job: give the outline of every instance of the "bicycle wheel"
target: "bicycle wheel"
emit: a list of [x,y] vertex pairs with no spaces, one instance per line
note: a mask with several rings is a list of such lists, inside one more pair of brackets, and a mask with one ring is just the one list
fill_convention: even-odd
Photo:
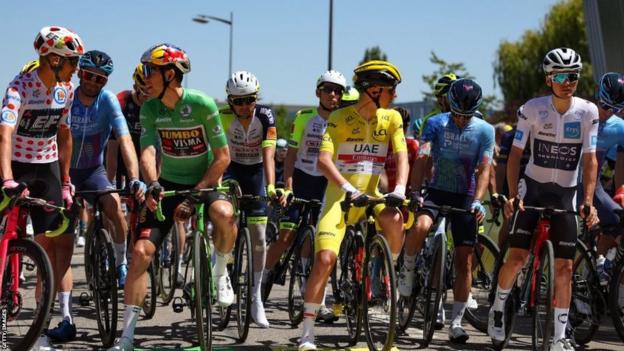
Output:
[[[516,320],[516,312],[520,303],[519,301],[520,289],[517,285],[517,281],[515,279],[513,285],[507,300],[506,300],[504,308],[505,340],[501,342],[496,342],[492,339],[493,345],[495,350],[499,351],[507,347],[508,344],[511,337]],[[496,291],[498,283],[498,277],[500,269],[507,259],[507,253],[509,249],[509,242],[506,242],[502,248],[495,265],[494,271],[492,275],[492,282],[490,291],[487,302],[489,306],[491,306],[496,296]],[[529,260],[529,265],[531,264],[532,260]]]
[[620,338],[624,341],[624,259],[615,267],[612,273],[610,289],[610,302],[609,300],[610,312],[614,326]]
[[345,317],[349,341],[349,346],[354,346],[359,340],[362,327],[362,312],[360,303],[360,299],[362,294],[362,268],[364,257],[364,241],[360,232],[354,232],[353,229],[348,228],[343,239],[344,249],[344,255],[341,253],[341,272],[339,282],[340,290],[342,291],[343,313]]
[[107,229],[100,228],[93,234],[93,248],[91,266],[91,279],[93,288],[92,292],[97,319],[98,330],[104,347],[109,347],[113,344],[116,334],[116,329],[118,317],[118,290],[116,278],[115,261],[114,249]]
[[445,290],[445,282],[446,248],[445,235],[435,235],[431,248],[431,254],[426,257],[425,262],[429,262],[432,264],[424,275],[425,279],[425,285],[422,296],[423,324],[423,336],[422,343],[424,347],[428,346],[432,339],[434,334],[438,311],[441,306],[441,300]]
[[299,241],[295,243],[296,246],[293,258],[290,264],[290,279],[288,291],[288,313],[291,324],[295,328],[303,319],[304,296],[307,279],[312,269],[314,258],[314,227],[310,226],[305,226],[302,230]]
[[571,303],[569,313],[568,322],[573,332],[573,337],[577,345],[584,345],[590,342],[599,327],[601,319],[602,301],[602,293],[600,288],[599,277],[592,263],[591,257],[587,248],[581,240],[577,240],[577,244],[576,253],[573,265],[572,290]]
[[535,276],[534,306],[533,317],[532,339],[533,349],[538,350],[547,351],[550,347],[553,330],[553,310],[554,288],[554,255],[552,243],[546,239],[540,251],[540,262],[538,270],[534,272]]
[[159,297],[164,305],[169,305],[175,294],[177,274],[177,270],[179,258],[179,240],[177,226],[174,224],[160,246],[159,251],[157,265],[158,263],[158,277]]
[[145,320],[152,319],[155,313],[157,300],[157,289],[156,268],[156,264],[153,260],[148,267],[147,274],[148,274],[147,281],[147,289],[145,298],[142,306],[143,316]]
[[193,255],[194,281],[193,306],[197,331],[201,350],[211,350],[212,337],[211,304],[212,288],[211,263],[209,257],[209,248],[207,244],[206,239],[201,232],[197,231],[193,233]]
[[391,252],[385,238],[380,235],[375,235],[368,248],[364,266],[364,276],[365,288],[362,295],[364,329],[369,349],[374,350],[380,349],[389,350],[393,347],[396,330],[397,311],[396,306],[397,297],[396,276]]
[[265,238],[267,247],[273,242],[276,240],[279,232],[278,224],[275,220],[270,220],[267,222]]
[[[40,245],[32,240],[22,239],[15,239],[8,243],[7,259],[4,274],[2,290],[2,299],[0,303],[0,312],[3,318],[2,333],[2,346],[9,350],[28,350],[37,340],[41,334],[50,312],[54,300],[53,281],[53,274],[51,264],[46,253]],[[41,282],[39,300],[35,294],[35,287],[39,276]],[[20,282],[20,273],[26,279]],[[16,259],[17,265],[11,264]],[[16,291],[13,287],[17,287]]]
[[489,293],[492,287],[493,277],[495,265],[500,253],[496,244],[489,238],[483,235],[478,235],[474,250],[473,258],[472,262],[473,266],[472,273],[472,287],[471,291],[473,299],[477,302],[477,308],[466,308],[465,313],[466,320],[474,327],[483,333],[487,333],[488,323],[488,317],[490,306],[488,298]]

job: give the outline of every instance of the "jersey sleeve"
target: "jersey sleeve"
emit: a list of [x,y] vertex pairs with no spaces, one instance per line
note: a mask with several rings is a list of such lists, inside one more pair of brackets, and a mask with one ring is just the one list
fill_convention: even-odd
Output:
[[2,107],[0,115],[0,124],[12,126],[16,125],[18,116],[22,101],[22,91],[23,87],[17,83],[17,80],[14,80],[9,86],[6,91],[2,101]]
[[337,116],[340,116],[334,111],[329,117],[326,129],[322,139],[321,145],[319,151],[323,153],[323,151],[331,153],[333,155],[335,150],[334,149],[334,143],[333,139],[338,131]]
[[519,108],[517,112],[518,122],[517,126],[516,131],[512,145],[522,149],[524,149],[527,143],[531,128],[531,122],[529,118],[526,113],[527,107],[524,105]]
[[289,140],[289,146],[295,148],[299,148],[301,141],[306,125],[306,121],[307,119],[305,114],[302,114],[302,111],[298,111],[295,118],[293,122],[291,134]]
[[261,121],[263,125],[263,135],[262,148],[271,147],[275,147],[277,138],[277,131],[275,125],[275,120],[272,112],[270,108],[266,107],[262,107],[260,111],[264,117]]
[[588,109],[589,113],[589,118],[586,119],[587,123],[587,132],[584,136],[583,141],[583,153],[590,153],[596,151],[597,141],[598,128],[599,124],[598,113],[597,107],[593,104],[590,103],[590,105]]
[[429,123],[424,123],[423,125],[423,129],[421,130],[420,145],[431,142],[435,142],[435,140],[437,136],[436,130],[436,126],[437,124],[435,118],[434,120],[430,120],[426,121]]
[[155,117],[148,102],[142,104],[140,111],[140,122],[142,127],[141,129],[140,142],[141,150],[142,150],[150,146],[157,146],[157,132],[155,124]]
[[223,127],[220,116],[219,111],[216,104],[212,98],[206,98],[206,110],[205,117],[202,118],[202,123],[203,123],[208,137],[208,141],[212,150],[218,149],[223,147],[227,147],[227,139]]
[[478,157],[479,157],[479,164],[491,164],[493,159],[494,143],[495,136],[494,129],[490,124],[484,124],[481,136],[481,140]]
[[59,121],[59,127],[65,129],[69,130],[71,127],[71,109],[73,102],[75,98],[74,93],[75,95],[75,89],[72,82],[63,85],[67,90],[67,100],[66,107],[62,110],[61,117]]
[[107,113],[110,119],[110,125],[112,126],[113,134],[118,138],[125,135],[129,135],[129,132],[126,120],[123,114],[119,101],[113,93],[107,93],[105,97],[107,105],[108,113]]
[[401,118],[398,112],[397,112],[392,115],[391,123],[392,129],[393,127],[391,138],[392,146],[395,154],[399,152],[407,152],[407,146],[403,128],[403,123]]

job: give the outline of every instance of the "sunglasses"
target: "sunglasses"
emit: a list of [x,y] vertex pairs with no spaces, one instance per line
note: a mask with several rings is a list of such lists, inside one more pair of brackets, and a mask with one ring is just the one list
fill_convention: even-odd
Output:
[[87,71],[81,71],[81,78],[88,81],[93,81],[98,84],[105,84],[107,81],[109,79],[105,76],[97,74]]
[[257,100],[256,96],[249,96],[247,97],[242,97],[234,98],[230,98],[230,101],[233,105],[238,106],[249,105],[253,103]]
[[619,108],[611,105],[602,101],[599,101],[599,104],[602,109],[606,111],[611,111],[611,113],[616,114],[617,114],[623,110],[624,108]]
[[320,90],[325,93],[328,94],[334,93],[336,95],[342,95],[344,90],[340,87],[339,87],[324,86],[320,87]]
[[468,120],[472,118],[473,116],[472,114],[468,115],[464,115],[453,112],[451,115],[455,118]]
[[573,73],[569,72],[571,73],[556,73],[552,75],[552,81],[558,84],[563,84],[567,81],[571,83],[578,81],[579,77],[579,73]]

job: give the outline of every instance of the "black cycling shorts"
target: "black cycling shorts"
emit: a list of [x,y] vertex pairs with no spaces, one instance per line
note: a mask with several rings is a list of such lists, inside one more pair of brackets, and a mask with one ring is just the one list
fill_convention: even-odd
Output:
[[[454,245],[456,246],[473,246],[475,243],[477,232],[476,218],[472,214],[450,213],[448,219],[450,222]],[[446,205],[450,206],[469,210],[474,198],[468,195],[443,191],[431,188],[428,188],[424,205],[434,205],[439,206]],[[417,215],[423,213],[427,214],[433,219],[437,218],[438,212],[436,209],[424,208]]]
[[[324,196],[327,185],[327,179],[323,176],[312,176],[296,168],[294,168],[292,183],[293,187],[293,193],[295,197],[307,200],[322,200]],[[284,215],[281,220],[282,223],[298,224],[302,205],[294,204],[289,207],[287,212]],[[318,218],[320,208],[316,208],[315,218]]]
[[[223,178],[226,180],[229,179],[234,179],[239,183],[242,193],[246,195],[262,196],[266,196],[265,181],[263,163],[259,163],[254,165],[245,165],[234,162],[231,162]],[[248,217],[266,217],[268,214],[268,209],[265,201],[254,201],[250,203],[247,214]]]

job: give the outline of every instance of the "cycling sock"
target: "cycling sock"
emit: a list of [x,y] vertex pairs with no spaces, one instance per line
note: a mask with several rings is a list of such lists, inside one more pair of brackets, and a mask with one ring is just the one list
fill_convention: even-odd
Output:
[[554,326],[553,343],[561,339],[565,338],[565,330],[568,319],[569,308],[562,308],[554,307]]
[[466,302],[455,302],[453,305],[451,327],[458,326],[462,327],[461,326],[462,321],[464,313],[466,306]]
[[494,311],[503,312],[505,306],[505,302],[511,290],[512,289],[506,289],[508,290],[502,289],[498,284],[496,291],[496,295],[495,300],[492,306],[492,307]]
[[265,269],[266,255],[266,242],[265,238],[266,234],[266,217],[248,217],[249,222],[248,227],[250,232],[253,250],[252,256],[253,264],[253,272],[261,272]]
[[182,267],[183,255],[179,255],[178,257],[177,266],[177,273],[181,273],[182,271]]
[[123,327],[123,332],[122,337],[128,338],[129,340],[133,340],[134,336],[134,332],[137,320],[138,320],[139,314],[142,309],[140,306],[132,305],[125,305]]
[[394,266],[396,266],[397,261],[399,256],[399,254],[392,253],[391,255],[392,257],[392,261]]
[[322,299],[320,304],[321,306],[325,306],[327,291],[327,287],[326,287],[323,292],[323,294]]
[[303,328],[302,339],[306,338],[310,339],[314,339],[314,327],[316,316],[321,305],[317,303],[312,303],[304,302],[304,309]]
[[417,256],[419,255],[404,255],[403,266],[408,270],[413,270],[416,266]]
[[122,264],[127,264],[126,257],[126,243],[118,243],[114,242],[114,245],[116,267]]
[[254,272],[253,289],[253,299],[255,299],[260,296],[261,296],[261,285],[263,273],[263,271],[259,271],[261,272]]
[[64,320],[68,320],[71,324],[73,324],[73,320],[71,314],[72,303],[71,298],[71,291],[67,292],[59,292],[57,295],[59,303],[59,307],[61,311]]
[[227,267],[228,255],[220,252],[221,251],[215,250],[216,255],[214,271],[215,272],[215,276],[221,276],[226,274]]

